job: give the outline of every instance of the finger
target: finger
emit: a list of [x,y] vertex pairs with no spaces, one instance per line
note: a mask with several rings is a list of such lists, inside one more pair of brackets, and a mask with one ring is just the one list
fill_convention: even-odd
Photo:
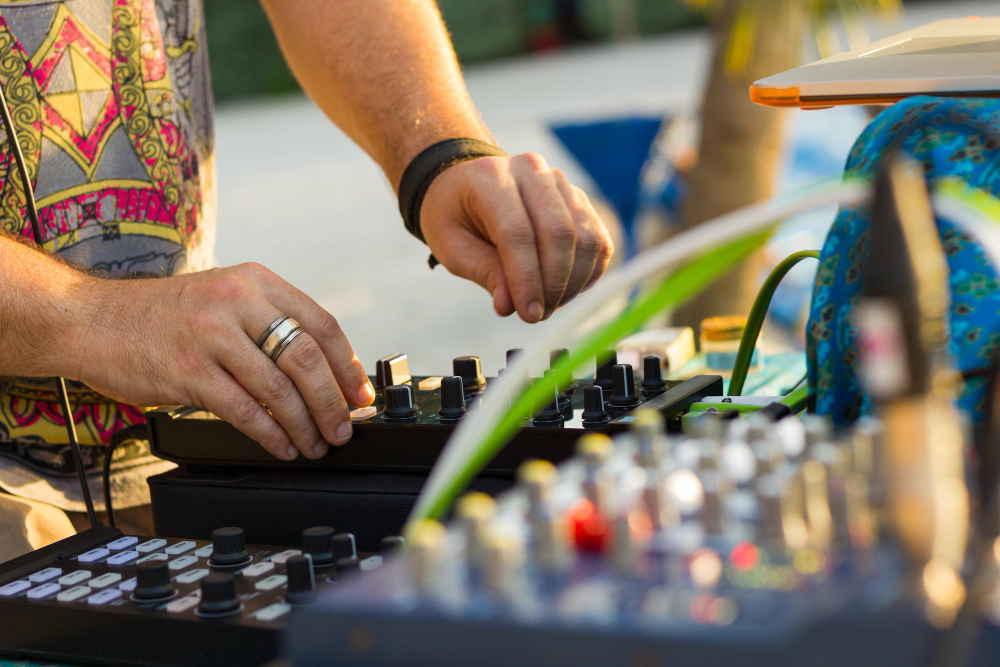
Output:
[[541,156],[533,153],[527,153],[511,159],[512,168],[517,176],[519,190],[533,225],[537,241],[537,251],[541,266],[545,301],[545,317],[549,316],[562,300],[573,271],[577,234],[576,227],[557,184],[555,175]]
[[580,192],[575,188],[561,171],[553,170],[556,183],[576,226],[576,243],[573,269],[559,305],[564,305],[574,298],[588,283],[593,273],[604,242],[597,228],[604,225],[599,220],[592,218],[589,210],[579,199]]
[[458,230],[445,241],[442,255],[450,258],[447,267],[450,273],[477,283],[492,295],[495,310],[501,316],[506,317],[516,311],[508,285],[502,262],[497,251],[492,245],[476,235],[464,229]]
[[593,271],[583,290],[589,289],[606,271],[615,251],[615,247],[609,232],[587,196],[582,190],[576,188],[578,196],[590,214],[592,220],[596,221],[597,231],[600,237],[601,245]]
[[257,399],[240,386],[234,378],[219,368],[205,383],[206,391],[199,403],[217,416],[235,427],[277,458],[287,461],[295,459],[298,453],[285,431]]
[[262,285],[266,297],[276,308],[299,321],[304,330],[316,341],[326,358],[344,396],[350,404],[361,407],[369,405],[375,400],[374,390],[362,365],[336,319],[311,298],[274,274],[270,274]]
[[246,334],[245,343],[229,341],[216,352],[223,366],[245,390],[266,406],[275,420],[279,423],[296,448],[309,458],[315,458],[315,447],[321,439],[321,435],[294,381],[263,353]]

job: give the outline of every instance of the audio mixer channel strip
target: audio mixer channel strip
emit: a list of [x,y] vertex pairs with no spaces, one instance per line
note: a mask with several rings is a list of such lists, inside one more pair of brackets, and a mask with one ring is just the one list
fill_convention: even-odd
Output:
[[[161,407],[146,414],[153,454],[184,465],[229,465],[402,472],[429,472],[453,430],[489,387],[491,381],[483,375],[479,357],[456,357],[453,363],[453,376],[411,376],[407,355],[395,354],[378,360],[373,380],[377,401],[370,408],[353,411],[354,435],[348,447],[332,447],[323,459],[281,461],[229,424],[204,410],[180,406]],[[576,440],[586,432],[618,433],[627,429],[635,409],[642,407],[656,409],[666,418],[670,430],[680,430],[680,417],[691,405],[704,397],[723,394],[722,377],[702,374],[685,381],[663,380],[660,357],[649,356],[644,359],[641,380],[629,364],[618,364],[615,351],[605,351],[597,362],[594,381],[579,381],[552,398],[553,402],[525,421],[517,435],[483,468],[483,474],[510,475],[528,458],[541,458],[557,463],[571,457]],[[553,362],[566,353],[565,349],[552,352]],[[512,357],[518,350],[508,351],[508,366]]]

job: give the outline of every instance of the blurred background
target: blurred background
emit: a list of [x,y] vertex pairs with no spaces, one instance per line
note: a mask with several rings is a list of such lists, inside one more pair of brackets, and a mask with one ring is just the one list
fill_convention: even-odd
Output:
[[[816,111],[780,111],[752,106],[746,89],[753,80],[941,18],[996,14],[996,0],[521,0],[439,0],[474,102],[501,145],[510,153],[537,151],[589,193],[616,236],[619,259],[726,211],[840,174],[851,146],[875,110],[858,107]],[[302,95],[283,60],[259,5],[205,0],[217,106],[217,155],[219,186],[218,259],[222,265],[259,261],[308,293],[337,317],[370,373],[376,359],[392,352],[409,353],[411,369],[422,375],[447,372],[454,355],[478,354],[489,376],[504,365],[504,350],[530,343],[531,326],[493,314],[490,297],[477,286],[426,267],[427,249],[403,231],[393,191],[378,168]],[[764,252],[677,314],[688,323],[710,314],[745,312],[769,266],[795,250],[820,248],[833,211],[788,222]],[[805,262],[784,282],[772,310],[766,339],[781,349],[798,347],[816,263]]]

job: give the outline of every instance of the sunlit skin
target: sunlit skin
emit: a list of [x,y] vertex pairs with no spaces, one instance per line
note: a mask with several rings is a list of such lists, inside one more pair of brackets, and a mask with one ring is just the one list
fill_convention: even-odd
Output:
[[[83,382],[117,400],[134,405],[184,404],[210,409],[282,459],[323,457],[331,444],[345,444],[353,434],[347,405],[368,406],[375,397],[363,368],[335,318],[311,299],[257,263],[153,280],[105,280],[86,275],[18,241],[0,235],[0,348],[0,376],[62,376]],[[411,159],[428,146],[446,138],[463,137],[494,141],[471,103],[437,8],[432,0],[265,0],[264,5],[289,63],[307,93],[327,115],[378,162],[394,189]],[[584,193],[534,152],[516,156],[482,158],[452,167],[431,184],[421,210],[422,231],[437,259],[452,273],[480,284],[490,293],[496,312],[505,316],[515,312],[528,323],[544,319],[603,275],[614,248],[607,232]],[[305,330],[274,363],[255,347],[256,338],[282,313],[297,319]]]

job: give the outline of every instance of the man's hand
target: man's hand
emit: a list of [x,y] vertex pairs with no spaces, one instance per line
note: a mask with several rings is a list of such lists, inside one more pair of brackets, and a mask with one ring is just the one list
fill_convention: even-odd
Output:
[[[375,395],[363,368],[335,319],[314,301],[259,264],[243,265],[160,279],[108,280],[87,277],[77,282],[69,301],[85,305],[73,351],[76,378],[112,398],[134,405],[182,404],[202,407],[225,419],[283,461],[294,459],[299,452],[311,459],[324,456],[330,443],[345,444],[353,434],[347,405],[368,406]],[[305,331],[292,341],[275,363],[256,347],[256,339],[282,314],[295,318]]]
[[453,274],[476,282],[490,292],[497,313],[505,317],[516,310],[523,320],[532,324],[546,318],[603,275],[614,249],[608,232],[583,190],[571,184],[561,171],[550,168],[539,154],[528,153],[512,157],[483,157],[450,167],[433,181],[425,197],[420,216],[422,232],[436,258]]

